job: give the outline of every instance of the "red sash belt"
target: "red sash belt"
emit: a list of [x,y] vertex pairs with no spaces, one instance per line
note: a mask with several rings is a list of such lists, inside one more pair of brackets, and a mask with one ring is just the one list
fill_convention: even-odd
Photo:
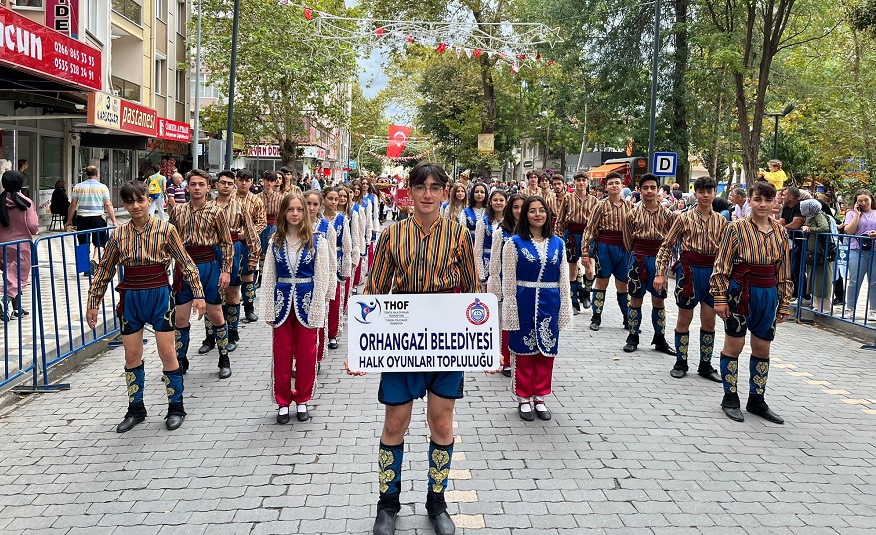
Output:
[[567,223],[567,231],[571,234],[583,234],[585,230],[585,224],[575,223]]
[[276,224],[276,219],[277,215],[275,214],[268,214],[266,215],[267,225],[271,226],[275,226]]
[[119,301],[116,308],[116,313],[119,318],[123,316],[124,308],[125,294],[127,290],[135,290],[161,288],[169,285],[168,277],[166,267],[162,264],[155,265],[135,266],[125,266],[122,281],[115,288],[120,294]]
[[649,276],[647,269],[647,264],[644,257],[656,257],[662,243],[662,240],[652,240],[636,239],[634,242],[633,251],[633,255],[639,267],[639,280],[644,281],[648,280]]
[[733,269],[731,276],[740,286],[740,296],[737,311],[739,314],[746,315],[749,310],[748,306],[750,294],[750,286],[765,288],[770,288],[777,285],[777,271],[775,265],[737,264]]
[[195,264],[207,263],[215,260],[215,248],[212,246],[194,246],[190,247],[186,247],[186,251]]
[[716,255],[709,255],[691,251],[681,252],[680,258],[675,266],[680,265],[686,280],[686,283],[683,289],[682,295],[687,298],[692,298],[694,295],[694,285],[691,267],[706,268],[713,269]]
[[596,240],[599,242],[611,245],[624,246],[623,235],[622,231],[603,230],[599,230],[597,236]]

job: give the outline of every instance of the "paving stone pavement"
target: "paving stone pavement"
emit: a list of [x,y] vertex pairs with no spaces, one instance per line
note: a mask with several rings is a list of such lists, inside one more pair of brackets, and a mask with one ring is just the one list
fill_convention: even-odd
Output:
[[[456,449],[447,500],[462,534],[729,534],[850,535],[876,532],[876,380],[872,371],[875,354],[858,349],[861,343],[804,325],[780,325],[766,398],[788,422],[781,427],[751,416],[743,423],[729,422],[720,410],[721,386],[696,377],[669,378],[673,359],[642,346],[635,355],[621,352],[625,336],[613,294],[609,294],[602,331],[589,331],[589,312],[576,317],[575,330],[561,334],[561,356],[556,359],[551,422],[519,421],[507,378],[467,373],[465,399],[456,405]],[[113,430],[125,411],[122,349],[110,350],[68,377],[72,390],[30,398],[0,417],[0,531],[4,534],[173,534],[370,533],[376,499],[376,454],[383,411],[376,400],[377,376],[351,378],[342,372],[347,340],[323,362],[310,422],[277,426],[270,388],[270,327],[260,323],[243,326],[241,347],[232,355],[234,376],[222,382],[216,376],[216,354],[196,355],[203,329],[193,327],[190,371],[186,378],[187,419],[181,429],[169,433],[162,424],[166,400],[153,340],[146,345],[148,422],[121,436]],[[425,515],[427,429],[423,402],[417,402],[406,447],[399,535],[432,533]],[[646,304],[643,341],[650,340],[649,310]],[[739,376],[742,393],[748,377],[745,365]],[[674,311],[670,305],[668,324],[675,325]],[[696,322],[690,346],[697,348]],[[718,333],[716,356],[724,338]]]

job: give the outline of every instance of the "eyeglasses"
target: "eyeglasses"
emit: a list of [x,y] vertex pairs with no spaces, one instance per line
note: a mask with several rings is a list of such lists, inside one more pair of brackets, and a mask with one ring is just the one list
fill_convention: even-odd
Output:
[[411,188],[413,191],[419,194],[423,194],[426,192],[427,188],[432,195],[439,195],[444,191],[444,187],[438,184],[434,184],[428,187],[422,183]]

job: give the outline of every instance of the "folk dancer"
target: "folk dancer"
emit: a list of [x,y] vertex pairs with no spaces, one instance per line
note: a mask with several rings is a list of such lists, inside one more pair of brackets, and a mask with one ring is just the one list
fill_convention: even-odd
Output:
[[[335,244],[337,240],[336,232],[330,221],[322,215],[323,197],[319,190],[308,190],[303,194],[313,234],[323,236],[331,244]],[[327,341],[328,314],[324,316],[325,324],[318,329],[317,348],[317,368],[319,372],[325,352]],[[337,281],[335,276],[331,282],[326,294],[321,297],[326,301],[324,310],[328,310],[328,304],[335,294]],[[329,260],[332,273],[337,273],[337,254],[331,254]],[[318,295],[314,294],[312,298],[317,299]]]
[[735,221],[725,228],[723,232],[713,273],[710,279],[710,288],[715,301],[715,312],[725,321],[725,339],[720,358],[720,365],[724,394],[721,405],[725,414],[734,421],[744,421],[737,390],[738,360],[745,345],[746,332],[751,332],[751,347],[749,389],[746,411],[778,424],[784,423],[783,419],[770,409],[764,399],[769,370],[770,346],[775,334],[776,324],[784,322],[789,314],[793,285],[788,237],[781,224],[770,217],[776,193],[775,186],[766,182],[759,181],[749,188],[751,213],[749,217]]
[[372,173],[369,178],[362,179],[363,200],[367,202],[371,219],[370,224],[371,233],[367,241],[368,245],[367,258],[367,268],[369,272],[373,263],[374,255],[374,246],[377,238],[377,234],[380,229],[380,208],[379,193],[373,183],[374,174]]
[[[266,224],[265,229],[261,231],[260,236],[261,252],[259,274],[261,274],[261,266],[263,265],[266,254],[269,237],[276,231],[276,219],[280,201],[284,195],[279,189],[279,182],[280,178],[276,172],[267,169],[263,174],[262,183],[264,188],[262,192],[258,194],[258,198],[262,201],[265,211]],[[260,276],[257,282],[257,286],[260,285]]]
[[[624,247],[623,234],[627,215],[632,208],[631,202],[621,198],[622,176],[617,173],[610,173],[606,178],[606,189],[609,195],[593,209],[582,238],[582,259],[595,258],[596,287],[592,304],[593,310],[590,329],[597,332],[600,328],[606,292],[610,277],[614,276],[618,304],[623,315],[623,327],[628,328],[628,281],[631,253]],[[595,252],[591,254],[591,246],[595,240]]]
[[[374,266],[366,285],[366,294],[477,292],[477,270],[470,239],[465,228],[457,223],[440,217],[438,211],[443,189],[449,177],[439,165],[424,162],[415,166],[410,173],[410,183],[414,205],[413,216],[391,226],[381,235],[376,251]],[[394,533],[397,514],[400,510],[401,470],[404,451],[404,439],[410,421],[414,399],[428,395],[427,418],[431,433],[426,510],[437,535],[452,535],[456,528],[446,509],[444,494],[450,473],[454,440],[452,423],[455,400],[463,397],[463,371],[442,372],[398,372],[382,374],[377,399],[387,407],[379,448],[378,463],[380,492],[373,531],[374,535],[390,535]]]
[[353,284],[360,262],[364,232],[361,228],[360,220],[358,212],[354,212],[351,208],[350,200],[353,196],[350,190],[345,184],[338,187],[338,212],[343,214],[348,218],[350,231],[351,247],[351,276],[347,278],[344,290],[344,296],[342,306],[342,318],[346,317],[347,307],[353,288]]
[[346,290],[351,273],[353,260],[353,250],[349,218],[345,213],[338,211],[339,192],[342,188],[337,187],[328,190],[325,195],[323,205],[323,216],[329,221],[337,236],[335,245],[337,260],[337,287],[329,303],[328,322],[328,349],[338,349],[337,339],[340,332],[341,314],[346,296]]
[[[509,199],[505,208],[502,221],[493,233],[489,270],[489,276],[487,282],[487,291],[496,295],[499,300],[501,315],[502,291],[502,277],[501,273],[502,265],[502,250],[505,244],[516,232],[524,202],[527,198],[520,194],[514,194]],[[512,377],[511,356],[509,345],[509,331],[503,328],[501,336],[501,362],[502,368],[501,373],[506,377]]]
[[624,231],[624,246],[633,253],[633,261],[630,268],[628,285],[630,298],[629,319],[630,331],[623,350],[629,353],[636,351],[639,341],[642,319],[642,306],[645,294],[650,292],[652,304],[651,320],[654,331],[652,342],[656,350],[675,357],[675,352],[669,346],[665,338],[666,315],[665,308],[666,288],[659,292],[654,289],[653,282],[656,272],[656,257],[664,238],[669,232],[675,217],[669,209],[660,205],[658,198],[659,179],[649,172],[640,178],[639,187],[643,202],[631,210],[627,216]]
[[119,193],[125,207],[132,219],[115,230],[108,242],[89,289],[87,305],[86,320],[91,330],[97,326],[98,312],[108,285],[119,265],[123,268],[123,279],[116,287],[120,294],[117,310],[125,352],[125,376],[129,404],[125,417],[115,430],[124,433],[145,420],[147,413],[144,402],[145,372],[143,361],[143,329],[146,324],[152,325],[161,362],[168,403],[165,426],[169,430],[177,429],[182,423],[186,414],[183,403],[184,381],[174,348],[174,321],[175,309],[167,272],[171,258],[179,265],[186,280],[192,289],[195,310],[202,316],[205,310],[204,295],[196,266],[188,256],[176,228],[169,223],[149,216],[150,200],[146,184],[138,181],[130,181],[121,186]]
[[[592,212],[598,203],[595,196],[588,194],[588,184],[589,180],[586,172],[578,172],[574,177],[575,192],[564,196],[560,205],[557,218],[555,224],[556,234],[563,237],[566,248],[566,257],[569,271],[572,306],[575,314],[579,314],[582,308],[586,310],[591,306],[590,297],[595,276],[594,260],[590,257],[582,258],[582,242],[584,230]],[[578,267],[579,260],[584,266],[584,276],[579,278]]]
[[[233,244],[228,222],[222,208],[206,199],[210,188],[210,176],[206,171],[195,169],[189,175],[187,187],[190,197],[189,203],[177,204],[173,198],[169,198],[169,221],[177,230],[189,255],[197,267],[202,287],[213,338],[219,350],[219,379],[230,378],[231,372],[227,348],[228,338],[228,327],[223,314],[220,293],[228,288],[233,258]],[[174,289],[176,304],[176,353],[183,375],[189,370],[188,352],[190,337],[190,320],[192,304],[195,294],[191,286],[186,282],[178,266],[174,276]],[[221,254],[217,256],[216,251],[220,247]]]
[[353,293],[356,293],[358,288],[363,281],[366,274],[367,266],[367,249],[370,242],[371,231],[373,223],[373,219],[364,196],[364,190],[360,181],[354,180],[350,185],[352,194],[351,201],[351,212],[355,213],[359,221],[359,231],[362,235],[360,253],[360,260],[357,264],[353,285]]
[[447,207],[442,211],[442,217],[459,223],[465,225],[465,212],[468,192],[465,185],[456,182],[449,190],[449,199]]
[[[307,404],[314,395],[317,371],[317,331],[325,325],[327,300],[315,296],[325,296],[335,283],[336,274],[331,265],[334,255],[334,244],[321,235],[313,233],[303,196],[298,193],[289,193],[280,203],[276,231],[269,245],[260,297],[266,322],[273,327],[273,378],[275,402],[279,405],[277,424],[289,423],[289,405],[296,403],[296,419],[302,423],[310,419]],[[293,364],[295,370],[293,387]]]
[[502,313],[503,329],[509,331],[509,344],[514,364],[513,389],[518,401],[518,413],[523,421],[534,421],[532,403],[535,407],[535,415],[542,420],[551,420],[551,414],[545,403],[545,397],[551,393],[553,365],[559,346],[559,330],[572,327],[568,270],[563,266],[564,248],[563,240],[553,234],[553,225],[545,200],[538,195],[526,199],[522,207],[522,212],[516,235],[512,236],[504,246],[502,254]]
[[542,192],[539,186],[540,177],[538,172],[531,170],[526,173],[526,178],[527,182],[526,187],[518,192],[526,197],[533,196],[540,196]]
[[676,272],[676,284],[675,297],[679,309],[675,336],[676,362],[669,374],[675,378],[682,378],[688,371],[689,328],[695,307],[699,304],[701,321],[699,375],[716,382],[721,382],[721,378],[711,364],[714,343],[715,321],[714,298],[709,292],[709,279],[712,274],[720,240],[727,223],[723,216],[712,210],[712,201],[715,195],[716,181],[709,177],[701,177],[695,181],[694,186],[697,204],[695,209],[684,212],[677,216],[657,255],[657,275],[653,283],[654,289],[661,293],[666,286],[672,256],[676,247],[680,247],[680,258],[673,268]]
[[[253,181],[252,172],[246,169],[239,169],[235,180],[236,190],[235,199],[241,204],[252,220],[256,233],[260,236],[267,226],[265,207],[259,195],[255,195],[250,191]],[[258,264],[253,267],[245,263],[240,264],[240,277],[241,294],[244,311],[244,321],[248,323],[258,321],[258,317],[254,312],[255,286],[255,272],[258,268]],[[249,245],[243,241],[241,253],[243,258],[249,255]],[[259,259],[261,255],[261,239],[259,239]]]
[[507,194],[502,190],[496,189],[490,195],[485,214],[477,222],[474,243],[474,252],[479,271],[479,280],[483,288],[485,288],[490,274],[490,263],[492,255],[492,245],[493,235],[499,227],[504,217],[504,212],[507,201]]
[[488,191],[486,186],[482,183],[476,183],[471,189],[468,194],[468,205],[463,211],[463,217],[464,223],[469,232],[469,236],[474,244],[476,230],[478,221],[482,220],[486,212]]

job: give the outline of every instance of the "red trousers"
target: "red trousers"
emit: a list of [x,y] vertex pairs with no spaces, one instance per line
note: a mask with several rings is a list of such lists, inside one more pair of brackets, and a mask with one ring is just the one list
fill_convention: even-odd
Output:
[[[317,369],[317,329],[310,329],[301,324],[293,311],[283,324],[273,330],[274,373],[274,393],[277,404],[282,407],[290,406],[293,402],[297,404],[302,404],[312,399],[315,388]],[[292,386],[293,362],[295,367],[294,390]]]
[[351,294],[351,286],[353,277],[348,277],[345,282],[344,286],[345,296],[343,302],[343,313],[346,314],[348,306],[349,298]]
[[551,394],[552,371],[554,358],[545,356],[541,353],[528,356],[514,355],[514,389],[517,396],[527,399],[534,397],[540,398]]
[[369,242],[367,249],[367,266],[369,273],[372,268],[374,259],[374,242]]
[[357,287],[361,284],[362,280],[362,270],[363,262],[360,257],[359,264],[358,262],[355,272],[353,285]]
[[339,331],[340,320],[341,294],[342,290],[345,291],[345,283],[338,283],[335,295],[333,299],[329,301],[328,339],[337,338]]
[[501,337],[501,365],[504,367],[510,367],[511,365],[510,353],[509,344],[509,331],[505,330],[502,330]]

